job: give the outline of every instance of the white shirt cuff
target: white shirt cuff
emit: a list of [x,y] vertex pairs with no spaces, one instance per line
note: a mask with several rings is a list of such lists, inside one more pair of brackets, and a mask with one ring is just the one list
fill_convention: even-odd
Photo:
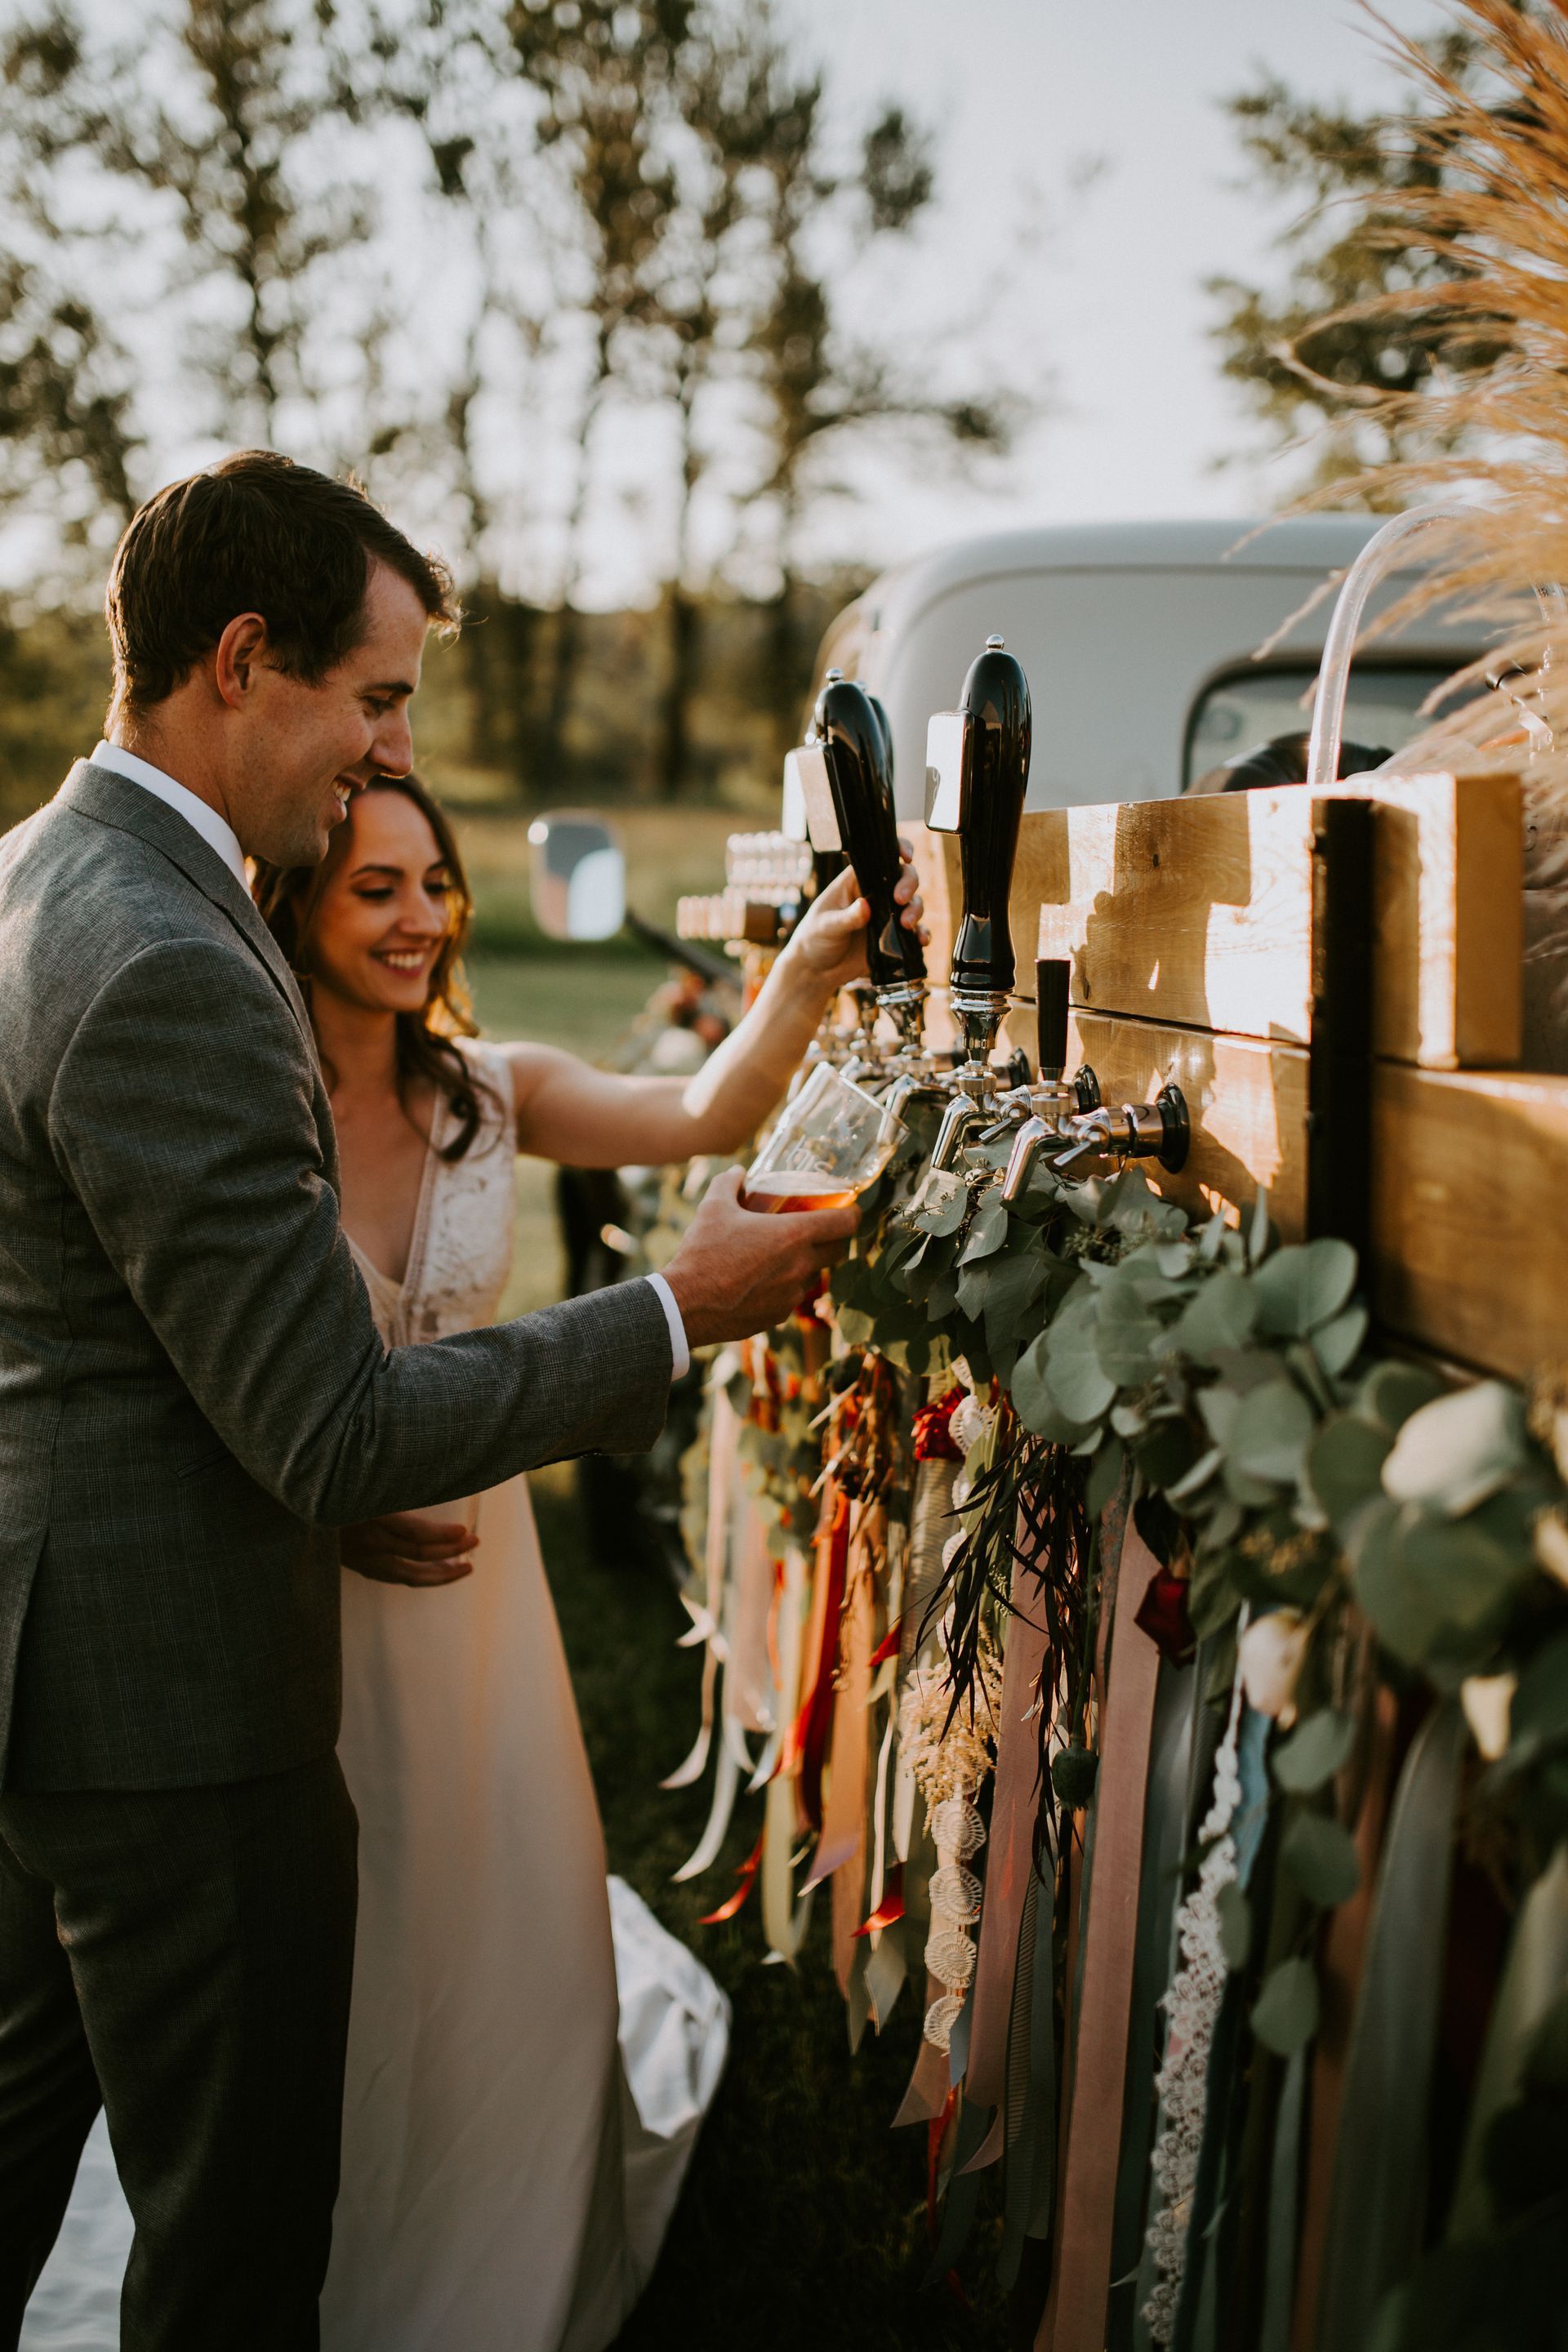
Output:
[[684,1376],[690,1365],[690,1353],[682,1317],[672,1288],[661,1274],[652,1271],[646,1277],[660,1301],[668,1328],[672,1352],[672,1381]]

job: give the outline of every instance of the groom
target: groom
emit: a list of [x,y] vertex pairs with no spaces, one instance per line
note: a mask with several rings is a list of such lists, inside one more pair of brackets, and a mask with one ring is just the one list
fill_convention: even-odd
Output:
[[116,556],[107,603],[116,675],[106,743],[0,851],[0,2352],[11,2352],[100,2098],[136,2231],[121,2305],[123,2352],[289,2352],[314,2346],[335,2185],[355,1900],[354,1820],[338,1768],[338,1527],[486,1487],[552,1458],[650,1445],[685,1349],[778,1320],[854,1222],[853,1212],[751,1217],[722,1187],[700,1211],[664,1283],[629,1282],[498,1328],[387,1353],[339,1225],[333,1121],[299,991],[244,886],[246,854],[289,865],[319,860],[356,786],[412,765],[408,712],[428,628],[452,621],[447,580],[355,489],[254,451],[164,489],[135,516]]

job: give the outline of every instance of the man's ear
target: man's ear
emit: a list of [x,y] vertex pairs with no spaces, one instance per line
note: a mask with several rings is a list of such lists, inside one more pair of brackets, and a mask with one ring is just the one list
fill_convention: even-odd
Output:
[[214,676],[218,697],[230,708],[238,709],[253,687],[267,649],[268,633],[266,622],[258,614],[246,614],[228,622],[216,648]]

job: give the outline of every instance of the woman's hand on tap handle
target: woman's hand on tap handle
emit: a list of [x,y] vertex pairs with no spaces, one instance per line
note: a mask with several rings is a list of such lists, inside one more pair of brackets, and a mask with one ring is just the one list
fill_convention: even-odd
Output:
[[[868,903],[859,895],[853,870],[847,867],[812,904],[784,952],[828,991],[836,991],[866,975],[865,929],[869,917]],[[902,908],[901,923],[927,942],[931,933],[921,923],[922,908],[910,842],[900,836],[901,873],[893,896]]]

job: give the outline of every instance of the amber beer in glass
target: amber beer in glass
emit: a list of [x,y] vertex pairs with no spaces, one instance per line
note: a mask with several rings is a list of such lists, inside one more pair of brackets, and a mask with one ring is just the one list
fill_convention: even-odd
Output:
[[881,1103],[834,1066],[823,1062],[812,1070],[784,1109],[745,1176],[742,1195],[743,1206],[763,1213],[816,1210],[848,1205],[875,1181],[886,1165],[903,1129],[885,1129]]
[[747,1178],[742,1195],[742,1204],[748,1209],[765,1213],[794,1213],[830,1209],[847,1205],[858,1197],[859,1187],[843,1188],[840,1180],[829,1175],[814,1176],[810,1171],[796,1170],[772,1170]]

